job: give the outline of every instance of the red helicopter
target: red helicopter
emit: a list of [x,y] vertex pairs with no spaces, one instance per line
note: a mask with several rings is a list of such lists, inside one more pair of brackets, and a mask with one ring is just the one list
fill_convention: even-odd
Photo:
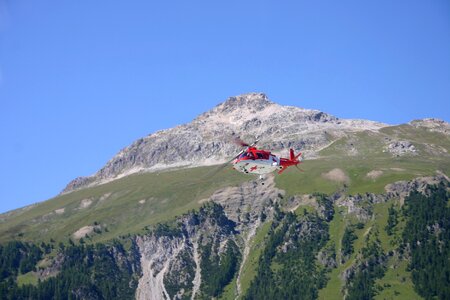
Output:
[[302,153],[295,155],[294,150],[290,148],[290,157],[286,158],[278,157],[269,151],[264,150],[260,150],[255,147],[258,140],[250,145],[246,143],[239,138],[236,138],[234,142],[243,147],[248,147],[243,150],[234,158],[233,167],[237,171],[248,174],[258,174],[262,180],[264,175],[272,172],[278,170],[278,174],[283,173],[288,167],[293,166],[298,167],[302,160],[301,157]]

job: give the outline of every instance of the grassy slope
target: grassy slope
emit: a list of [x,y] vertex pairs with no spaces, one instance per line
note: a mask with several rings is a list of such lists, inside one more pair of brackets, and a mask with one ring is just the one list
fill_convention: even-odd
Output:
[[[345,217],[346,213],[346,209],[341,207],[335,207],[335,214],[332,221],[331,220],[329,228],[330,234],[330,242],[328,243],[333,243],[335,245],[336,253],[336,258],[339,263],[341,259],[340,253],[342,237],[346,226],[346,221]],[[340,278],[340,272],[343,269],[339,267],[334,269],[329,275],[329,280],[326,287],[319,291],[319,299],[341,299],[342,297],[340,292],[342,285]]]
[[37,285],[38,281],[38,277],[36,276],[34,272],[29,272],[25,274],[18,275],[17,280],[17,284],[20,286],[29,284],[33,285]]
[[[271,221],[265,223],[260,227],[257,230],[254,236],[251,241],[251,249],[242,270],[240,281],[241,287],[241,296],[245,294],[247,290],[250,286],[251,281],[253,280],[256,275],[260,256],[264,247],[265,239],[268,233],[272,223]],[[237,278],[235,277],[231,283],[225,287],[224,291],[218,299],[235,299],[237,286],[236,282]]]
[[[425,134],[423,129],[405,125],[384,128],[380,133],[368,132],[355,133],[347,137],[337,140],[327,148],[321,151],[321,159],[306,161],[300,166],[306,172],[299,172],[294,169],[289,169],[281,176],[277,177],[277,183],[279,187],[286,190],[289,195],[302,194],[308,194],[319,191],[329,193],[342,189],[342,183],[330,181],[324,178],[323,174],[335,168],[341,169],[349,177],[347,193],[351,194],[371,192],[376,193],[382,193],[386,184],[401,180],[408,180],[421,176],[434,175],[437,169],[450,175],[450,138],[439,133],[429,133]],[[385,146],[391,140],[410,140],[418,150],[418,155],[408,155],[396,157],[385,151]],[[445,155],[437,155],[428,150],[427,144],[432,144],[449,152]],[[374,179],[366,177],[366,174],[374,170],[382,171],[382,175]]]
[[[28,210],[18,210],[0,224],[0,242],[15,238],[20,238],[24,240],[38,241],[42,240],[47,241],[51,238],[57,241],[66,240],[77,230],[83,226],[92,225],[96,222],[102,226],[102,234],[93,234],[92,239],[96,241],[107,240],[121,235],[140,232],[145,226],[172,219],[176,216],[199,207],[199,200],[206,198],[215,191],[223,187],[236,185],[252,178],[228,169],[223,170],[212,177],[208,175],[215,167],[205,167],[167,172],[132,175],[109,183],[60,196],[41,203]],[[85,198],[92,202],[89,207],[80,210],[80,204]],[[54,210],[65,209],[63,214],[56,214]],[[145,203],[139,203],[145,199]],[[104,230],[106,226],[108,233]]]
[[259,228],[256,233],[251,242],[251,249],[248,257],[242,271],[241,282],[241,288],[244,294],[250,286],[251,281],[253,280],[256,275],[260,256],[264,247],[265,238],[267,235],[272,224],[272,222],[266,222]]

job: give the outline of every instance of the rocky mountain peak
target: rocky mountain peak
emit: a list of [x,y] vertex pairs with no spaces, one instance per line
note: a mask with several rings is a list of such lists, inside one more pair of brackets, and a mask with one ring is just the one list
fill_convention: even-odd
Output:
[[259,136],[261,145],[272,151],[284,151],[289,148],[300,151],[309,158],[316,156],[316,152],[332,142],[350,132],[369,130],[377,130],[387,125],[363,120],[344,120],[320,111],[290,106],[283,106],[270,101],[264,93],[250,93],[231,97],[211,110],[202,114],[191,122],[165,130],[159,131],[138,140],[122,150],[115,156],[100,170],[93,176],[78,178],[70,183],[63,192],[70,191],[107,182],[137,172],[149,172],[171,168],[191,167],[216,164],[221,163],[228,160],[241,150],[234,143],[230,142],[230,137],[235,134],[249,141]]
[[233,123],[241,121],[245,119],[251,118],[270,107],[282,107],[270,101],[264,93],[248,93],[241,95],[230,97],[225,101],[219,104],[209,111],[199,116],[196,120],[203,121],[223,123]]
[[228,113],[236,110],[243,109],[252,109],[256,111],[260,111],[264,109],[268,106],[273,104],[264,93],[247,93],[249,94],[244,94],[228,98],[226,101],[222,103],[217,106],[217,112],[224,113]]

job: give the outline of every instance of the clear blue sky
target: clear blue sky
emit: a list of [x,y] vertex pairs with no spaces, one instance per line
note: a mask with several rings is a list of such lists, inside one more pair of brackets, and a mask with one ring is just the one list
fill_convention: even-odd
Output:
[[64,1],[0,0],[0,213],[55,196],[74,177],[92,174],[116,153],[136,139],[158,130],[187,122],[230,96],[253,91],[265,92],[274,101],[282,104],[319,109],[343,118],[363,118],[395,124],[406,122],[416,118],[435,117],[450,121],[450,4],[449,0],[308,1]]

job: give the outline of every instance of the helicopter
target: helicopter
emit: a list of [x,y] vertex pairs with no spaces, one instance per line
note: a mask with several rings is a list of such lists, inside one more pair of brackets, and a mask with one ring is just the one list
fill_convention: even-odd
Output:
[[258,174],[262,180],[265,174],[275,171],[279,174],[282,174],[288,167],[293,166],[297,167],[302,161],[302,153],[295,154],[293,149],[289,149],[289,158],[278,157],[269,151],[265,150],[257,149],[256,146],[258,139],[252,144],[249,144],[243,141],[239,138],[235,138],[234,142],[239,145],[246,148],[233,158],[233,169],[246,174]]

